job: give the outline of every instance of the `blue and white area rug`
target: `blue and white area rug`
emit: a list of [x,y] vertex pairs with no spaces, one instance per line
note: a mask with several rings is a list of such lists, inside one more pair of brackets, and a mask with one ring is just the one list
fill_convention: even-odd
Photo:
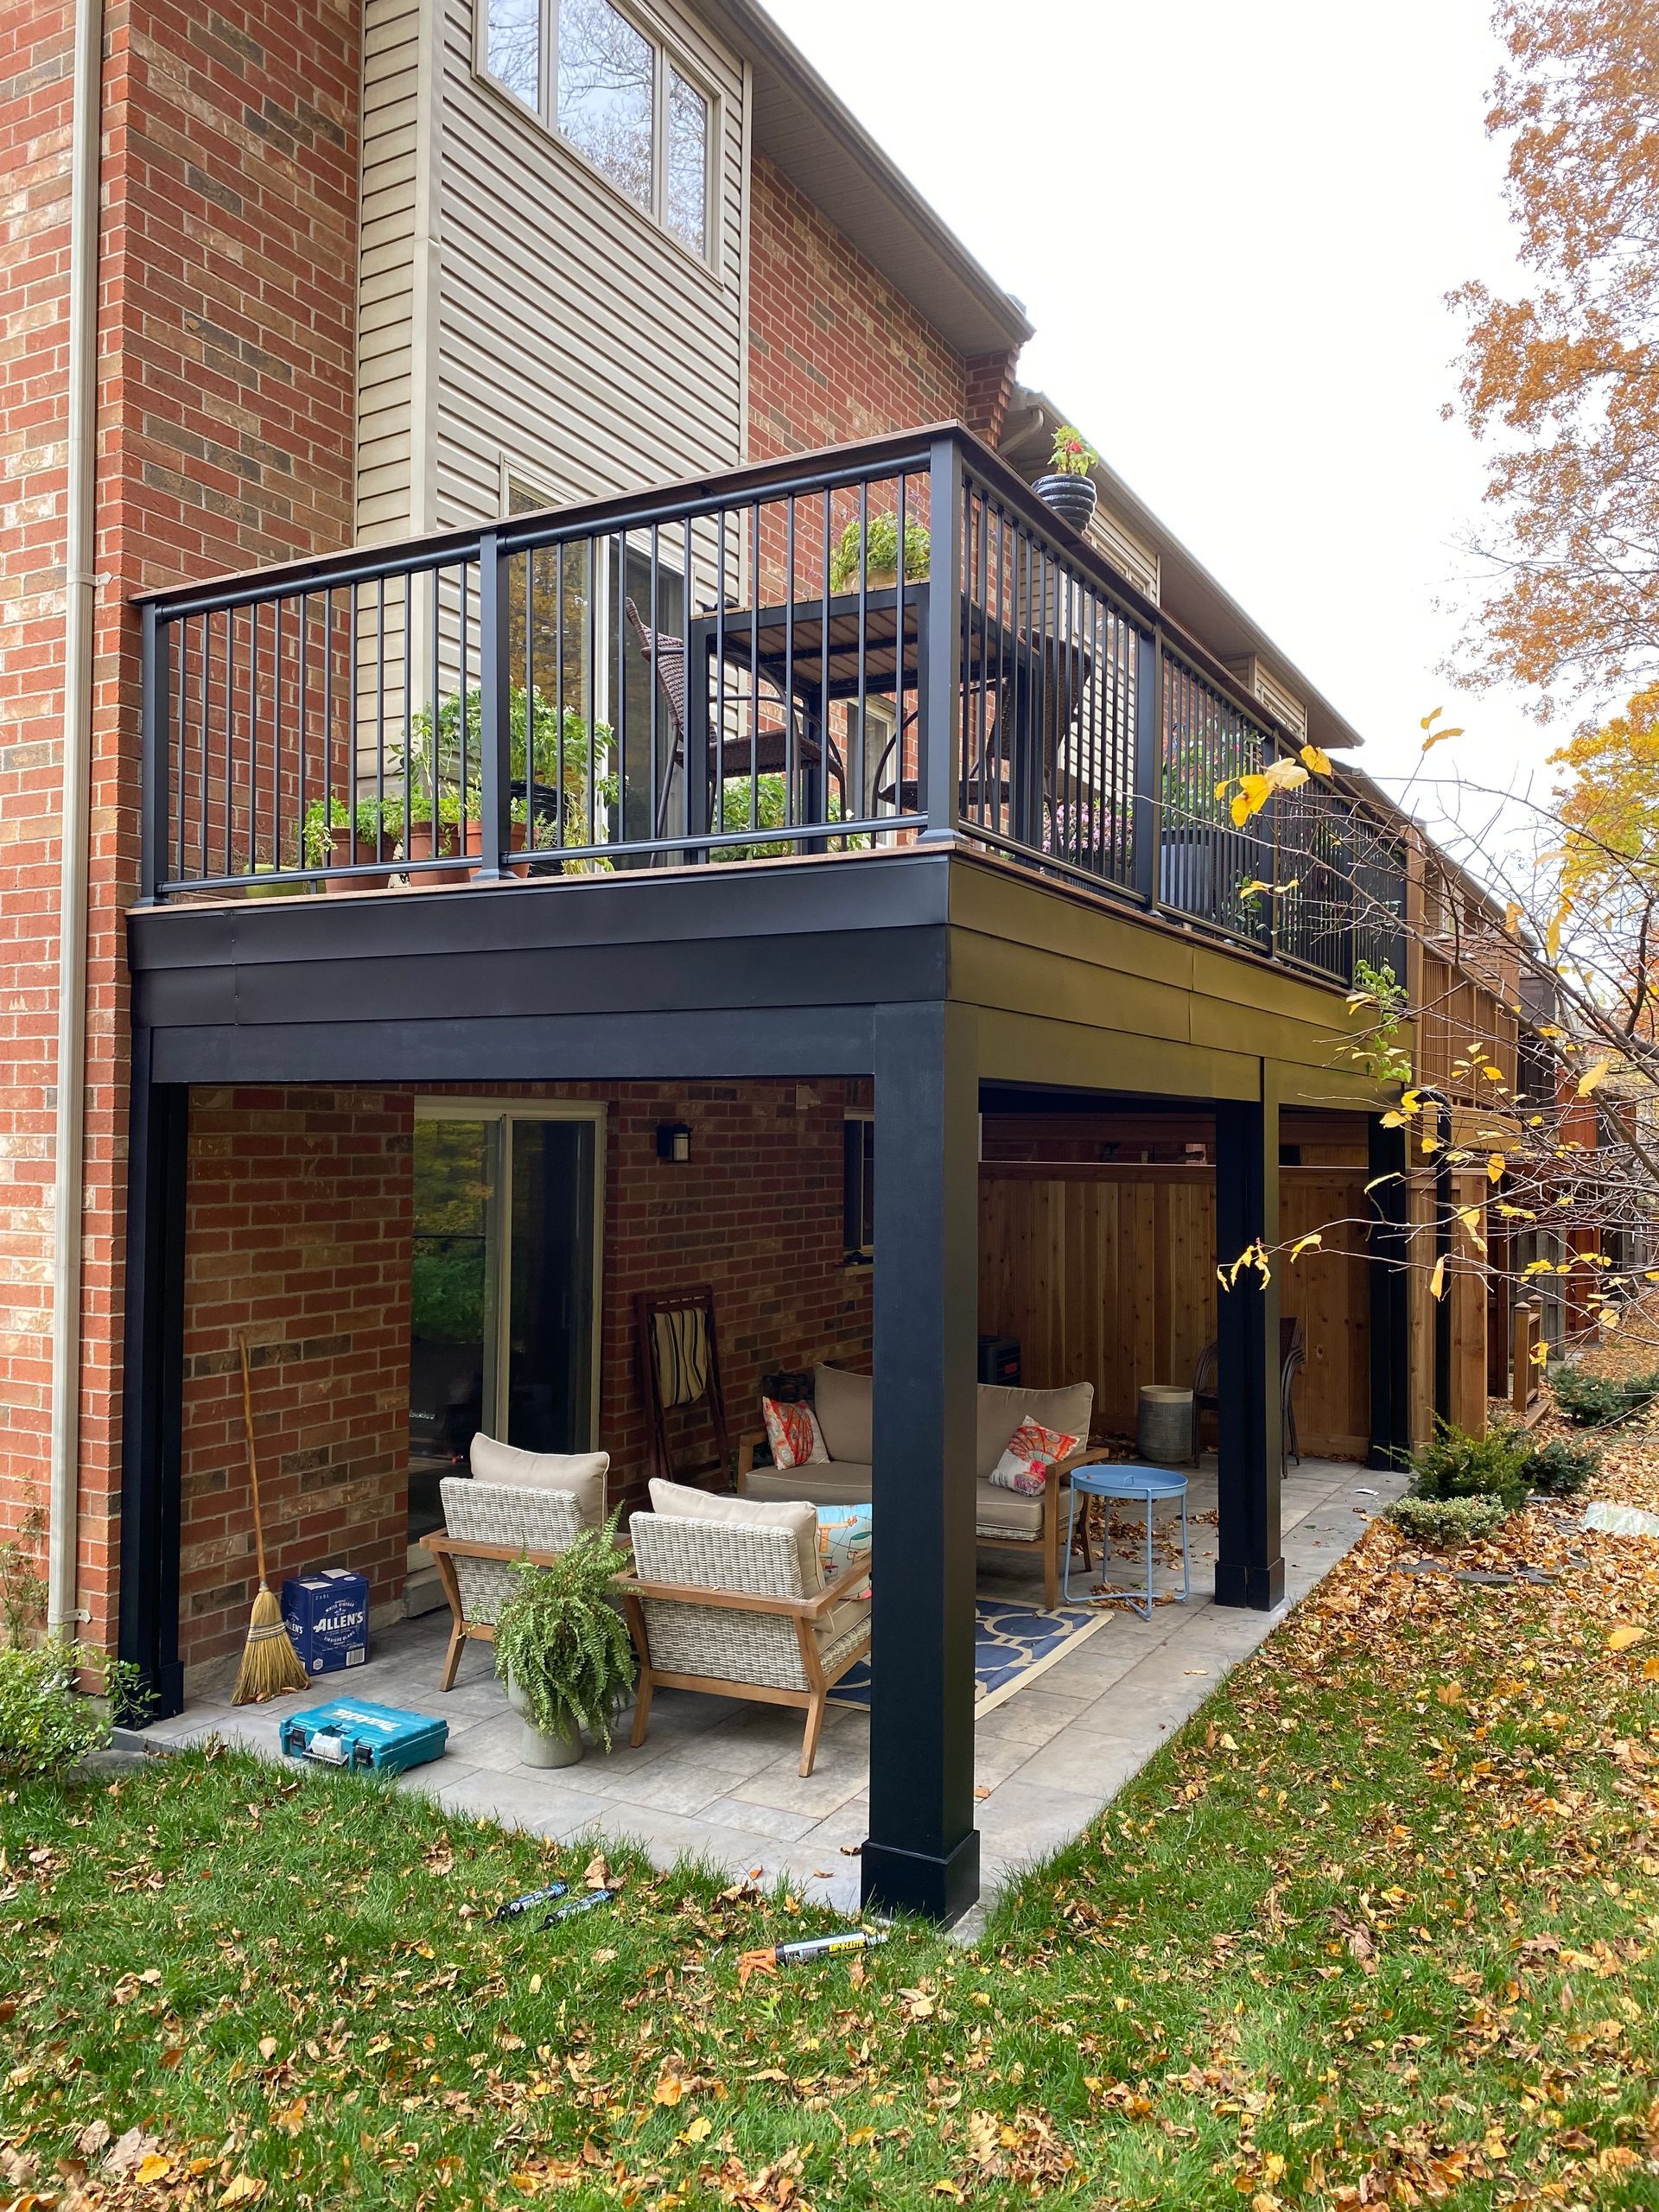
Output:
[[[1066,1653],[1106,1624],[1111,1612],[1103,1607],[1062,1606],[1052,1611],[981,1597],[976,1599],[976,1711],[982,1713],[997,1707],[1045,1673]],[[868,1662],[859,1662],[830,1691],[830,1701],[868,1707],[871,1700],[871,1675]]]

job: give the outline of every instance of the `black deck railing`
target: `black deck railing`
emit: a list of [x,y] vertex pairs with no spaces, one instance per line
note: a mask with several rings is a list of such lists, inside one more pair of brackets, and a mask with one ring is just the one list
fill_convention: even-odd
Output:
[[143,900],[251,897],[743,861],[962,840],[1344,982],[1359,960],[1397,962],[1406,875],[1398,829],[1336,780],[1319,774],[1236,823],[1238,782],[1295,754],[1294,741],[975,438],[949,425],[652,492],[147,596],[144,617]]

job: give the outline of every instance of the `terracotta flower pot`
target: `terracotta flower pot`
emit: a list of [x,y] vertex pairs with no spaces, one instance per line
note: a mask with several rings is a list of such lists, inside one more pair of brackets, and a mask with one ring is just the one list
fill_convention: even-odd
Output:
[[[334,868],[374,863],[382,858],[373,839],[359,836],[351,824],[332,828],[327,866]],[[327,879],[323,887],[327,893],[349,893],[363,890],[387,888],[390,883],[390,871],[370,875]]]
[[[466,823],[465,851],[470,859],[481,860],[484,849],[483,823],[469,818]],[[512,820],[509,824],[509,851],[523,852],[527,847],[527,824]],[[510,863],[510,873],[522,878],[529,874],[529,861]]]
[[[434,825],[429,818],[410,820],[404,836],[404,858],[415,861],[459,855],[461,849],[460,824],[453,822],[438,822],[434,842]],[[450,868],[417,868],[408,877],[411,887],[450,885],[470,881],[472,871],[465,866]]]

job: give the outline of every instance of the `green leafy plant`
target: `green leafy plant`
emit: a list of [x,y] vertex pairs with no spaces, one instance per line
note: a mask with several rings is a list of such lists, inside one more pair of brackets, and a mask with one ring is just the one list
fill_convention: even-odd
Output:
[[1529,1439],[1511,1427],[1495,1422],[1484,1437],[1475,1437],[1452,1425],[1438,1421],[1433,1439],[1412,1454],[1413,1495],[1420,1499],[1440,1500],[1480,1497],[1497,1498],[1509,1512],[1523,1503],[1529,1487],[1525,1471],[1532,1452]]
[[465,1344],[482,1340],[486,1318],[486,1292],[478,1240],[468,1238],[445,1242],[430,1237],[414,1251],[410,1266],[412,1334],[420,1339]]
[[47,1584],[40,1566],[40,1548],[47,1532],[46,1516],[38,1503],[29,1506],[16,1535],[0,1544],[0,1637],[7,1646],[16,1647],[33,1643],[45,1618]]
[[[141,1702],[143,1680],[137,1668],[58,1637],[39,1643],[0,1649],[0,1777],[13,1782],[59,1776],[109,1741],[112,1727],[111,1707],[129,1708]],[[99,1681],[102,1696],[95,1698],[79,1692],[73,1684],[79,1673],[90,1673]]]
[[1049,464],[1051,474],[1085,478],[1099,461],[1099,455],[1075,426],[1063,423],[1055,431]]
[[1535,1449],[1528,1461],[1523,1473],[1532,1491],[1547,1496],[1573,1497],[1586,1490],[1599,1471],[1603,1454],[1593,1444],[1557,1438]]
[[354,812],[345,795],[335,794],[327,800],[315,798],[307,807],[303,819],[303,852],[307,867],[325,866],[331,858],[333,832],[354,829],[357,840],[374,847],[378,840],[381,856],[389,861],[404,831],[404,804],[400,795],[360,798]]
[[1354,986],[1346,998],[1351,1017],[1367,1016],[1365,1027],[1357,1039],[1342,1048],[1344,1056],[1351,1058],[1377,1082],[1409,1083],[1412,1077],[1411,1038],[1406,1024],[1409,995],[1388,963],[1376,968],[1362,959],[1355,963]]
[[[830,577],[830,591],[842,594],[857,585],[861,565],[874,575],[897,575],[899,565],[898,522],[893,513],[873,515],[863,531],[856,519],[848,524],[832,554]],[[931,559],[930,532],[920,524],[906,522],[904,536],[904,573],[906,581],[918,581],[928,576]]]
[[601,1529],[586,1529],[549,1566],[515,1562],[518,1587],[497,1616],[494,1646],[498,1676],[511,1677],[531,1722],[542,1733],[575,1736],[584,1728],[608,1751],[612,1720],[635,1682],[635,1661],[628,1630],[615,1600],[616,1586],[627,1564],[613,1541],[618,1514],[613,1512]]
[[1648,1408],[1659,1395],[1659,1370],[1618,1379],[1591,1374],[1577,1365],[1562,1367],[1550,1378],[1557,1408],[1578,1427],[1618,1427]]
[[1408,1539],[1436,1548],[1452,1550],[1494,1534],[1508,1517],[1509,1510],[1501,1498],[1491,1496],[1470,1495],[1440,1498],[1407,1496],[1386,1508],[1385,1517]]

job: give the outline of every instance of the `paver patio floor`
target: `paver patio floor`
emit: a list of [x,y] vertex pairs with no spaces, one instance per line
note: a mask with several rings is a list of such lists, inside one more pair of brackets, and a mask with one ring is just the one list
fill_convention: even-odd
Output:
[[[690,1693],[658,1692],[645,1745],[628,1748],[626,1717],[610,1755],[590,1751],[577,1767],[550,1773],[519,1762],[520,1721],[506,1708],[488,1645],[469,1643],[450,1694],[436,1689],[449,1623],[447,1611],[404,1623],[375,1637],[368,1664],[318,1683],[315,1701],[344,1692],[445,1717],[450,1730],[445,1758],[401,1777],[398,1786],[429,1790],[445,1805],[559,1838],[594,1833],[638,1840],[658,1865],[690,1853],[766,1882],[784,1875],[802,1894],[855,1911],[859,1900],[858,1847],[868,1821],[868,1715],[853,1707],[830,1707],[814,1774],[798,1775],[802,1716],[787,1710]],[[1074,1836],[1283,1616],[1217,1607],[1211,1598],[1217,1535],[1213,1519],[1193,1522],[1192,1602],[1158,1605],[1149,1623],[1117,1606],[1107,1624],[976,1725],[976,1777],[985,1899],[1014,1872]],[[1402,1477],[1312,1459],[1286,1473],[1281,1497],[1288,1603],[1303,1597],[1359,1538],[1370,1516],[1404,1488]],[[305,1697],[264,1707],[231,1707],[226,1684],[145,1732],[152,1744],[200,1742],[214,1734],[274,1758],[279,1718]],[[1040,1604],[1040,1574],[1001,1553],[981,1553],[981,1593]],[[1214,1457],[1191,1480],[1190,1512],[1214,1516]],[[1132,1583],[1139,1570],[1126,1541],[1113,1560],[1116,1580]],[[1179,1575],[1160,1567],[1158,1586],[1179,1588]],[[1073,1573],[1073,1597],[1094,1580]]]

